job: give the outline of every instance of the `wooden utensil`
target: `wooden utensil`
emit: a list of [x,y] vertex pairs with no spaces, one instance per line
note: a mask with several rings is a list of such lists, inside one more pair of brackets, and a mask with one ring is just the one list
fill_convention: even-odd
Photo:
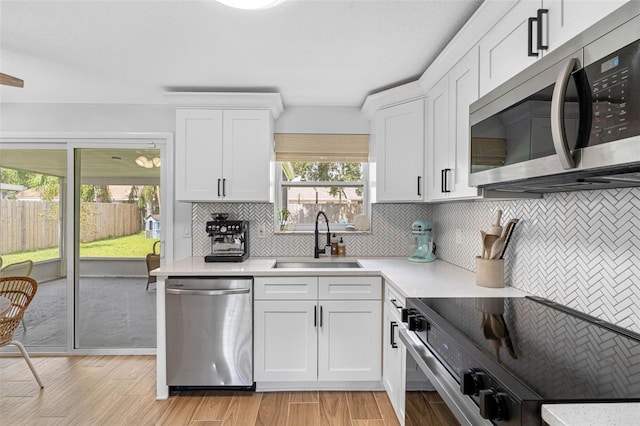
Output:
[[481,258],[485,259],[486,257],[486,251],[484,247],[484,242],[486,235],[486,233],[485,232],[481,230],[480,232],[481,234],[481,241],[482,247],[481,254]]
[[485,234],[484,241],[483,240],[484,253],[483,258],[488,260],[491,253],[491,250],[496,240],[500,238],[500,236],[496,235]]
[[489,259],[498,259],[499,256],[503,251],[505,240],[504,236],[502,236],[497,239],[494,242],[491,247],[490,253],[489,255]]
[[501,222],[502,214],[503,214],[502,210],[498,210],[496,215],[496,219],[494,225],[492,225],[490,229],[487,233],[488,235],[492,235],[501,236],[503,229],[503,228],[500,223]]

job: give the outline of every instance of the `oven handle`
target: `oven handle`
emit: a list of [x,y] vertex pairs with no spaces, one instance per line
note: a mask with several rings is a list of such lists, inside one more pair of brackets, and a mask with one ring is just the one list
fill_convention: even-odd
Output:
[[460,388],[458,383],[444,367],[417,337],[413,336],[411,332],[405,329],[399,329],[399,337],[407,351],[407,355],[414,359],[419,368],[425,375],[430,382],[436,389],[449,408],[461,424],[476,425],[493,425],[490,421],[480,416],[479,407],[475,404],[471,398],[461,393]]
[[572,73],[579,65],[577,58],[571,58],[565,64],[559,74],[556,81],[552,97],[551,108],[551,128],[553,144],[562,166],[564,170],[576,168],[575,161],[568,146],[564,122],[564,113],[565,95],[568,83]]

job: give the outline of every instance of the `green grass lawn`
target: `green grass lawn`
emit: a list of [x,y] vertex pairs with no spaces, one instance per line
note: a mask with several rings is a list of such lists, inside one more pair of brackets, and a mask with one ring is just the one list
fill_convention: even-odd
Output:
[[[145,232],[141,231],[140,233],[128,236],[105,239],[80,244],[80,257],[108,257],[131,258],[144,258],[147,254],[152,252],[152,246],[157,239],[149,239],[145,238]],[[36,262],[51,259],[59,258],[58,248],[52,248],[34,251],[5,254],[1,256],[4,265],[30,259]]]

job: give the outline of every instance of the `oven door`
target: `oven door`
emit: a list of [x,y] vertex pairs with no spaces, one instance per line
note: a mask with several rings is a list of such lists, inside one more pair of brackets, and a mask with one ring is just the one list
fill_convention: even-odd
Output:
[[407,355],[406,362],[407,367],[406,384],[405,415],[405,425],[419,425],[424,417],[423,403],[420,403],[420,392],[427,390],[436,390],[460,423],[464,425],[493,425],[490,421],[480,416],[478,407],[471,398],[462,394],[458,383],[445,368],[416,336],[409,330],[401,329],[399,337],[405,346]]

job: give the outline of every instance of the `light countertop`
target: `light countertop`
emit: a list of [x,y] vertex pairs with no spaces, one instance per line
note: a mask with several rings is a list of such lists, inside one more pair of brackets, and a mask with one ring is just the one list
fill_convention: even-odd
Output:
[[636,426],[640,425],[640,403],[600,403],[596,404],[546,404],[542,406],[542,419],[551,426],[598,426],[602,425],[613,426]]
[[[474,273],[440,260],[428,263],[413,263],[404,258],[371,258],[325,257],[320,259],[302,258],[250,258],[243,262],[220,262],[206,263],[202,257],[190,257],[155,270],[153,274],[161,277],[174,276],[214,276],[218,275],[285,276],[299,276],[303,275],[328,276],[339,274],[344,276],[355,275],[381,276],[405,297],[522,297],[528,294],[513,287],[497,288],[487,288],[476,285]],[[358,261],[362,268],[272,268],[277,261],[311,261],[319,263],[337,261]]]

